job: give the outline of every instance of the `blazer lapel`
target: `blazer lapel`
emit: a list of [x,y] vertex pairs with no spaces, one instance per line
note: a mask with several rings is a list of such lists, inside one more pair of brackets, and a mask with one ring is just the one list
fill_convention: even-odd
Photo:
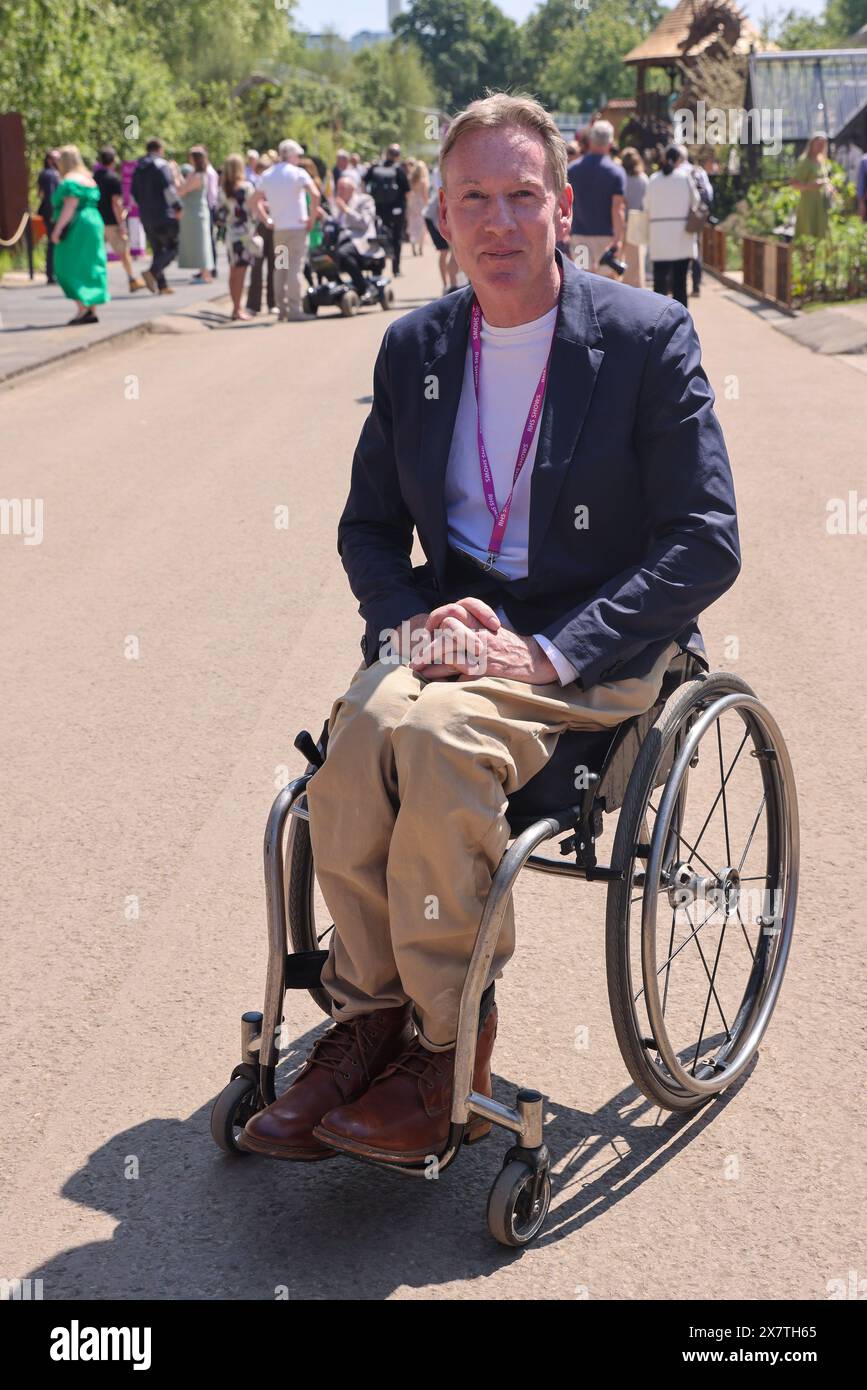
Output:
[[428,523],[433,565],[438,577],[442,580],[447,562],[448,537],[445,498],[446,470],[463,384],[473,290],[469,285],[462,291],[452,293],[453,308],[434,343],[432,355],[425,359],[421,409],[420,484],[425,503],[425,516]]
[[590,273],[580,270],[557,251],[556,255],[564,264],[563,298],[553,344],[550,369],[531,484],[528,567],[530,576],[551,522],[559,494],[577,446],[604,354],[599,346],[601,334],[593,305]]

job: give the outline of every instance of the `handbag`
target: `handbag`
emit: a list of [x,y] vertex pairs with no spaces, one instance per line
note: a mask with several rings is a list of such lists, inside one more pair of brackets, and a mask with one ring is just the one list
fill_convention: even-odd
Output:
[[704,229],[710,214],[710,206],[701,202],[697,208],[691,208],[687,216],[685,226],[685,230],[689,233],[695,233],[700,232]]
[[697,191],[700,200],[697,207],[691,207],[687,215],[685,229],[687,233],[698,233],[702,232],[710,214],[710,205],[701,197],[701,193],[694,179],[691,178],[692,187]]

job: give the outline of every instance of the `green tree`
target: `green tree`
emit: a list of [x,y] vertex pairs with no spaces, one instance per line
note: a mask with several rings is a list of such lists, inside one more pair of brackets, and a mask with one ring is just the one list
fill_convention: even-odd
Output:
[[[555,108],[565,105],[567,93],[585,87],[569,73],[569,60],[565,54],[580,53],[582,62],[587,58],[588,35],[592,35],[591,43],[609,32],[611,15],[621,16],[629,25],[611,35],[601,67],[602,88],[593,94],[586,104],[593,108],[601,95],[632,95],[635,80],[630,76],[613,86],[612,65],[621,60],[624,54],[659,23],[664,13],[663,7],[655,0],[631,0],[615,9],[609,6],[609,12],[597,29],[587,27],[591,14],[602,8],[595,0],[571,0],[547,0],[529,16],[521,30],[521,45],[525,66],[524,84],[534,91],[545,105]],[[616,51],[619,42],[626,45]]]
[[789,8],[765,13],[761,26],[762,37],[773,40],[784,50],[831,48],[845,46],[857,31],[867,23],[867,0],[827,0],[822,15],[815,15],[801,9]]
[[867,23],[867,0],[827,0],[824,16],[829,46],[841,46]]
[[486,87],[500,88],[521,83],[526,69],[521,56],[519,27],[490,0],[414,0],[411,9],[397,18],[392,25],[397,36],[415,41],[443,103],[455,109],[482,95]]
[[181,0],[124,0],[123,7],[130,20],[141,31],[155,36],[164,59],[179,82],[192,84],[216,81],[235,82],[255,71],[270,71],[281,63],[297,58],[301,48],[300,39],[290,26],[296,0],[266,0]]
[[[46,145],[75,142],[87,153],[105,136],[100,127],[105,114],[112,106],[114,88],[113,49],[137,43],[135,34],[126,31],[122,15],[112,3],[97,4],[84,0],[68,0],[61,12],[47,0],[7,0],[0,10],[0,110],[18,110],[24,118],[26,140],[31,163]],[[158,66],[158,60],[146,52],[145,61]]]
[[634,96],[635,74],[622,63],[623,56],[653,28],[662,12],[655,3],[633,0],[624,6],[617,0],[594,0],[589,9],[578,9],[576,20],[563,34],[546,61],[538,79],[539,89],[546,103],[556,108],[585,110],[596,108],[605,99]]
[[764,32],[766,38],[772,38],[783,50],[819,48],[826,46],[826,31],[823,18],[804,11],[792,9],[784,12],[772,26],[772,31]]
[[356,121],[364,124],[363,141],[372,153],[378,153],[389,143],[397,139],[410,148],[425,141],[425,108],[431,109],[436,101],[433,85],[424,68],[416,45],[397,40],[390,44],[379,44],[360,50],[354,57],[351,75],[351,88],[358,106]]

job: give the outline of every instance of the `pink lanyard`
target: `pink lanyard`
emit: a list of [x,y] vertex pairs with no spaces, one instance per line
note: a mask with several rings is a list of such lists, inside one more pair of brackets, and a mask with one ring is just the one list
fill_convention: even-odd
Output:
[[[509,495],[502,509],[498,508],[491,470],[481,427],[479,390],[481,363],[481,310],[478,300],[474,298],[471,317],[470,338],[471,342],[474,386],[477,406],[477,438],[481,477],[486,504],[494,520],[485,570],[490,570],[499,555],[508,521],[515,485],[530,450],[539,421],[553,346],[553,334],[548,356],[532,399],[522,434]],[[564,272],[559,265],[561,296]]]

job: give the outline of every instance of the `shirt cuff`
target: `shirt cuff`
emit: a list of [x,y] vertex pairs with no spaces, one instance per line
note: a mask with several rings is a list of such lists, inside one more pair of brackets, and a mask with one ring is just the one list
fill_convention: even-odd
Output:
[[540,634],[534,634],[534,637],[555,669],[561,685],[564,686],[575,681],[577,672],[568,659],[552,644],[548,638]]

